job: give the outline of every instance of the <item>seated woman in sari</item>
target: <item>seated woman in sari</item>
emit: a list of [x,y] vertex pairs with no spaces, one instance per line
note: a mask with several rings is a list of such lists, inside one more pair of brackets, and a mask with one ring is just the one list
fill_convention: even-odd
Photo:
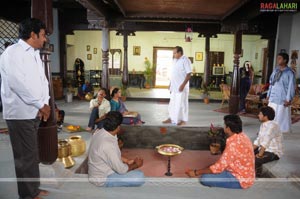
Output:
[[118,111],[124,116],[122,124],[132,125],[141,124],[145,123],[141,120],[141,117],[139,113],[135,112],[129,112],[126,107],[124,103],[120,98],[121,98],[121,90],[118,88],[114,88],[112,91],[111,95],[112,99],[110,100],[111,110],[112,111]]

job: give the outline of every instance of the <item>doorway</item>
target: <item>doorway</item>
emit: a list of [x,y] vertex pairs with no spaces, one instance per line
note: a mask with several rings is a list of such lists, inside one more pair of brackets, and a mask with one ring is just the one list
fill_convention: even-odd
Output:
[[156,88],[168,88],[170,83],[170,73],[173,62],[173,47],[154,47],[153,51],[154,63],[154,70],[155,74],[154,79],[154,84]]

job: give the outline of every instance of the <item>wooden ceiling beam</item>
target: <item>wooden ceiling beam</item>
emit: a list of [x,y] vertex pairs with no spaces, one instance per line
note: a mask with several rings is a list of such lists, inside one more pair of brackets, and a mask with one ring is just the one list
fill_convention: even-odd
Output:
[[108,19],[110,16],[109,10],[106,4],[101,0],[75,0],[79,3],[84,7],[89,10],[90,10],[95,13],[98,17],[104,17]]
[[222,16],[221,20],[224,20],[225,19],[233,13],[239,9],[245,4],[249,2],[251,0],[242,0],[241,2],[236,5],[231,9],[224,15]]
[[116,5],[124,17],[126,17],[126,12],[125,11],[121,5],[118,0],[113,0]]

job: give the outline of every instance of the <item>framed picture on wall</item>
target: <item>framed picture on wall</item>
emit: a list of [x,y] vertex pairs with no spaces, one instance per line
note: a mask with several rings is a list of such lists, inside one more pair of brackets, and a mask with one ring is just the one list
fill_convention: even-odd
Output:
[[141,47],[139,46],[133,46],[133,55],[135,55],[139,56],[141,53]]
[[97,54],[97,48],[94,48],[93,50],[93,54]]
[[91,60],[92,58],[92,54],[87,54],[87,60]]
[[86,48],[87,51],[90,51],[90,45],[87,45]]
[[203,61],[203,52],[196,52],[195,55],[195,61]]

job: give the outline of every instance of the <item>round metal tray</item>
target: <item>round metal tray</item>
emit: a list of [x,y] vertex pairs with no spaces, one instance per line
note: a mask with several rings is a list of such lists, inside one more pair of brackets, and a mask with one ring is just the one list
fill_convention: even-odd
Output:
[[[184,149],[184,148],[178,145],[172,144],[163,144],[158,146],[157,145],[156,149],[159,154],[166,156],[175,156],[181,154]],[[171,147],[176,148],[179,150],[176,152],[168,152],[163,150],[163,148],[165,148],[166,147]]]

